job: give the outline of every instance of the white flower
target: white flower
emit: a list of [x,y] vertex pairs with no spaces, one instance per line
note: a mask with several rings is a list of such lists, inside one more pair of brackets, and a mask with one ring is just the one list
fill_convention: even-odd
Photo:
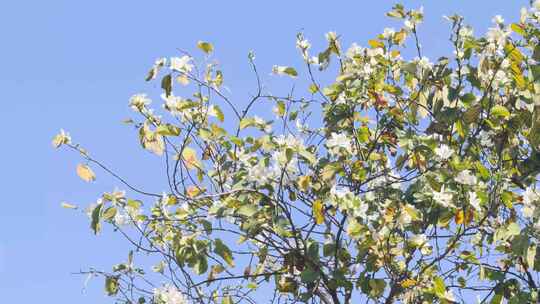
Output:
[[186,55],[185,55],[181,57],[172,57],[170,60],[170,68],[175,71],[188,73],[192,70],[193,66],[193,65],[189,63],[191,62],[192,58]]
[[422,58],[415,58],[416,61],[419,67],[420,67],[423,69],[427,69],[427,70],[431,69],[433,65],[427,57],[423,56]]
[[331,188],[330,193],[331,195],[338,199],[343,199],[348,196],[353,194],[352,193],[348,188],[343,187],[339,187],[339,189],[337,185],[335,185]]
[[159,288],[154,289],[154,302],[161,304],[188,304],[188,302],[184,295],[180,291],[174,287],[170,285],[166,285]]
[[129,224],[131,220],[128,214],[123,212],[117,211],[117,212],[114,217],[114,223],[118,226],[123,226]]
[[469,203],[475,210],[480,211],[481,211],[480,200],[474,191],[470,192],[469,193]]
[[309,125],[308,127],[307,123],[302,123],[300,119],[296,119],[295,124],[297,129],[301,132],[305,132],[309,130]]
[[479,134],[480,143],[482,146],[491,147],[495,144],[493,142],[490,137],[494,135],[494,133],[490,131],[486,131],[488,132],[482,130]]
[[359,202],[359,205],[353,208],[353,216],[355,217],[359,217],[363,219],[366,219],[367,217],[367,212],[369,207],[368,204],[361,202]]
[[448,208],[449,207],[454,207],[454,206],[452,202],[453,198],[453,194],[452,193],[445,190],[444,185],[439,192],[435,191],[433,193],[433,198],[436,202],[444,207]]
[[304,145],[303,140],[301,137],[297,137],[291,134],[286,135],[288,136],[280,135],[275,138],[276,143],[281,146],[289,147],[295,149],[301,149]]
[[468,185],[472,185],[476,184],[477,181],[475,176],[471,174],[470,170],[463,170],[456,176],[455,181],[461,184]]
[[275,177],[274,175],[274,171],[273,171],[265,165],[263,161],[259,161],[256,165],[249,168],[248,171],[247,180],[250,181],[255,182],[259,184],[264,184],[268,183],[271,179]]
[[142,111],[140,110],[151,103],[151,99],[148,98],[146,94],[135,94],[130,98],[129,102],[129,106],[135,111]]
[[486,36],[488,41],[495,44],[499,46],[504,46],[505,43],[507,38],[510,34],[510,32],[506,31],[498,27],[493,27],[495,28],[489,28],[487,33]]
[[540,197],[536,191],[529,186],[525,191],[523,194],[523,202],[524,206],[522,211],[523,211],[524,216],[529,218],[533,216],[534,213],[536,208],[535,204],[540,198]]
[[254,116],[253,119],[254,122],[257,126],[262,127],[263,127],[264,131],[269,132],[270,132],[272,128],[271,124],[267,123],[265,120],[260,117],[256,116]]
[[364,48],[360,47],[358,44],[354,43],[352,43],[352,44],[349,48],[346,53],[347,57],[352,58],[353,58],[358,55],[360,55],[364,52]]
[[296,74],[296,72],[293,68],[286,66],[282,66],[274,65],[272,68],[272,73],[278,75],[283,76],[287,75],[294,78],[294,77],[298,76]]
[[417,235],[414,235],[410,240],[413,245],[418,248],[420,248],[421,253],[425,255],[427,255],[431,253],[431,247],[426,236],[427,235],[421,234]]
[[454,151],[447,145],[443,144],[442,145],[436,148],[435,150],[435,154],[442,160],[446,160],[450,158],[453,155]]
[[60,129],[60,133],[56,135],[53,139],[52,144],[55,148],[57,148],[64,144],[70,144],[71,142],[71,138],[69,134],[62,129]]
[[461,28],[458,34],[459,34],[460,37],[464,38],[468,37],[472,37],[473,35],[473,29],[471,27],[465,26]]
[[492,22],[496,24],[503,24],[504,22],[504,20],[502,16],[501,15],[497,15],[492,18]]
[[281,176],[283,170],[289,175],[297,173],[297,167],[298,159],[296,155],[294,155],[289,159],[284,149],[280,151],[276,151],[272,154],[272,158],[274,162],[274,166],[273,168],[276,176]]
[[302,39],[298,39],[297,42],[296,46],[301,50],[304,51],[310,48],[311,46],[311,45],[307,39],[301,38]]
[[540,0],[536,0],[532,5],[533,10],[538,11],[540,11]]
[[415,24],[409,20],[405,20],[404,23],[405,28],[410,31],[414,30]]
[[385,28],[382,35],[384,39],[391,39],[395,33],[395,32],[394,28]]
[[331,138],[327,140],[326,145],[328,148],[330,153],[333,154],[338,154],[340,151],[340,149],[345,149],[348,153],[352,153],[352,145],[351,140],[346,134],[342,133],[338,134],[333,132],[332,134],[331,132]]
[[448,289],[450,290],[445,291],[444,297],[447,301],[454,302],[455,302],[455,297],[452,290]]

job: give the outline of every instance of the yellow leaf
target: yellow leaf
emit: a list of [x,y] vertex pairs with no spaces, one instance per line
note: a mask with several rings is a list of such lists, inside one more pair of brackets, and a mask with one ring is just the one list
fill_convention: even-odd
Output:
[[195,150],[191,148],[187,147],[182,151],[182,157],[185,163],[187,169],[201,168],[200,167],[200,163],[198,159],[197,158]]
[[203,41],[198,41],[197,45],[199,49],[200,49],[207,54],[211,53],[213,50],[213,45],[211,43]]
[[79,208],[75,205],[64,202],[62,204],[61,202],[61,206],[64,208],[69,209],[75,209]]
[[198,195],[203,192],[203,191],[204,190],[199,187],[195,186],[191,186],[187,188],[186,193],[188,197],[193,198],[197,196]]
[[90,182],[94,181],[96,178],[94,173],[91,169],[91,168],[86,165],[78,164],[80,165],[77,165],[76,171],[79,177],[85,181]]
[[384,43],[378,40],[372,39],[373,40],[369,40],[368,43],[369,44],[371,48],[375,49],[376,48],[384,48]]
[[322,224],[324,221],[324,206],[322,202],[323,201],[317,200],[313,203],[313,215],[315,216],[315,220],[316,224]]
[[466,224],[471,222],[473,217],[473,213],[471,209],[470,209],[465,212],[463,210],[459,210],[455,215],[455,221],[457,225],[465,223]]
[[401,286],[404,288],[408,288],[413,286],[417,284],[417,281],[413,279],[408,278],[406,279],[405,280],[401,282]]
[[189,78],[185,75],[182,74],[182,75],[177,76],[176,79],[179,84],[180,82],[180,84],[185,86],[189,84]]
[[299,176],[298,182],[300,190],[301,190],[304,192],[306,192],[308,189],[310,185],[311,181],[311,176],[301,176],[300,178]]

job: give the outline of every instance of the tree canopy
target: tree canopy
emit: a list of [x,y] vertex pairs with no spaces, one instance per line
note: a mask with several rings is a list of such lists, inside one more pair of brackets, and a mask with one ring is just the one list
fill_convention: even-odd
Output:
[[[101,194],[97,202],[86,208],[92,231],[97,235],[106,224],[128,241],[127,260],[107,270],[91,269],[84,273],[105,278],[105,292],[121,303],[183,304],[188,303],[354,303],[469,303],[477,298],[483,303],[530,303],[538,301],[540,193],[535,189],[540,168],[540,1],[522,10],[520,20],[508,24],[498,15],[485,35],[478,37],[459,15],[448,17],[453,53],[433,61],[423,56],[416,28],[423,22],[423,10],[396,5],[386,15],[403,21],[400,29],[387,28],[363,47],[355,44],[344,50],[338,33],[326,33],[327,47],[315,53],[302,33],[297,35],[297,47],[305,64],[303,68],[275,65],[272,73],[304,82],[283,96],[273,95],[265,85],[251,52],[247,58],[257,84],[251,98],[245,102],[232,99],[224,85],[226,78],[213,57],[213,44],[199,41],[200,59],[186,53],[156,60],[145,80],[160,83],[163,93],[156,108],[147,94],[135,94],[128,103],[138,117],[125,122],[136,127],[142,148],[162,158],[167,192],[161,193],[137,187],[95,158],[63,131],[52,140],[55,147],[63,146],[78,152],[83,159],[75,171],[86,182],[95,181],[97,169],[118,179],[126,189]],[[405,47],[415,49],[416,58],[405,58]],[[323,77],[335,79],[328,84],[321,81]],[[65,203],[63,207],[75,209],[80,207]]]

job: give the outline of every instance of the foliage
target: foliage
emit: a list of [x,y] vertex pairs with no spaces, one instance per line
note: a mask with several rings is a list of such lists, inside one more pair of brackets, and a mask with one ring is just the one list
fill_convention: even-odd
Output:
[[[540,195],[535,189],[540,166],[540,0],[522,11],[519,22],[508,24],[498,15],[485,37],[476,37],[460,16],[447,17],[452,29],[450,38],[455,52],[432,62],[423,56],[416,31],[424,12],[397,5],[387,14],[404,22],[399,30],[387,28],[364,48],[354,44],[345,51],[336,32],[327,33],[327,47],[312,57],[310,43],[299,33],[296,42],[306,66],[304,70],[275,65],[272,73],[310,82],[299,98],[294,90],[286,96],[271,95],[263,86],[252,53],[248,58],[258,84],[255,94],[243,109],[224,92],[224,74],[212,60],[213,44],[201,41],[197,44],[206,59],[199,66],[190,55],[158,59],[147,75],[147,81],[160,81],[164,109],[153,111],[148,95],[135,94],[128,104],[141,118],[130,122],[137,128],[141,147],[163,158],[168,191],[160,194],[136,188],[93,157],[63,131],[52,141],[55,147],[65,146],[79,152],[86,163],[77,167],[78,176],[91,183],[96,178],[91,166],[117,177],[130,190],[105,193],[87,210],[94,233],[99,233],[105,224],[110,225],[131,243],[128,262],[114,266],[111,272],[89,270],[90,275],[104,275],[106,293],[124,303],[259,303],[263,300],[335,304],[370,299],[377,303],[444,303],[469,302],[476,296],[491,303],[533,303],[538,297]],[[274,121],[253,115],[254,110],[274,104]],[[156,262],[151,271],[134,265],[136,257],[148,256]],[[324,86],[316,78],[317,74],[338,72],[333,82]],[[408,60],[401,54],[407,45],[414,47],[418,57]]]

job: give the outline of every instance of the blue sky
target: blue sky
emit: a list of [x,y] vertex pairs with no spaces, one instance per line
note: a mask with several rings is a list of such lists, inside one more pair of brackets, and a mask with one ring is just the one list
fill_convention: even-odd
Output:
[[[79,160],[76,154],[53,150],[49,141],[60,128],[68,130],[76,142],[81,142],[96,157],[112,167],[135,184],[158,193],[165,189],[165,178],[161,173],[161,160],[139,148],[136,132],[120,122],[131,114],[127,106],[127,99],[134,93],[154,90],[156,85],[143,82],[146,72],[157,57],[176,55],[179,48],[194,52],[197,40],[211,41],[215,47],[215,56],[222,63],[226,83],[235,99],[242,102],[255,84],[247,62],[247,52],[254,49],[259,70],[267,77],[273,64],[299,65],[300,57],[295,47],[295,34],[301,29],[317,50],[323,46],[324,33],[332,30],[342,35],[344,47],[355,41],[363,45],[386,26],[400,26],[383,15],[393,5],[394,1],[234,1],[56,1],[39,1],[19,0],[0,3],[0,67],[0,112],[2,119],[2,148],[0,152],[0,177],[2,193],[2,210],[0,214],[0,288],[2,303],[112,303],[104,294],[101,281],[91,281],[83,293],[84,278],[70,273],[93,266],[106,269],[126,258],[127,245],[118,235],[106,233],[96,237],[90,233],[87,218],[59,207],[60,202],[67,201],[84,206],[92,202],[104,191],[109,191],[120,184],[97,170],[98,181],[90,186],[77,178],[74,169]],[[485,32],[493,15],[500,14],[507,20],[517,20],[520,7],[528,4],[527,0],[430,1],[404,1],[407,6],[425,8],[426,21],[419,31],[426,55],[433,59],[449,53],[448,24],[441,16],[462,13],[478,34]]]

